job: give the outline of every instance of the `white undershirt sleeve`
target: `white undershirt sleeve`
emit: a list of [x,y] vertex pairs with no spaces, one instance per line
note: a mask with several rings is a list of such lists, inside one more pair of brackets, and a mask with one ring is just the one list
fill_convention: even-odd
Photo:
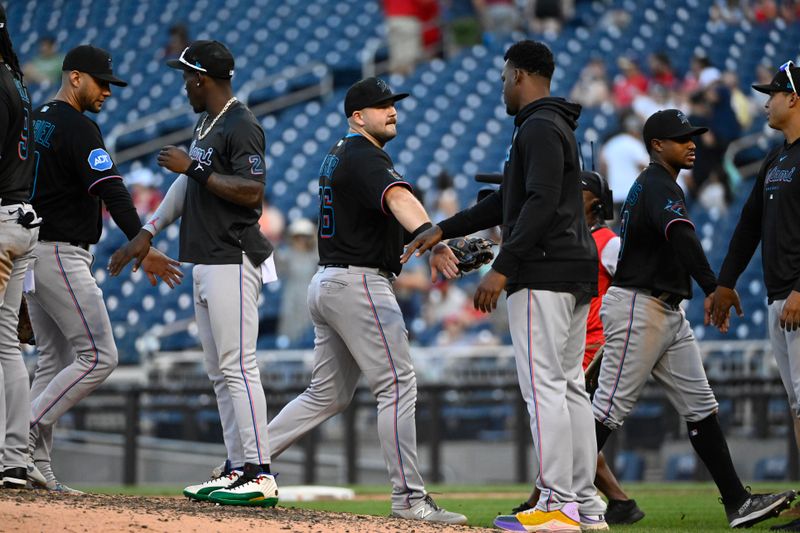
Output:
[[150,233],[154,236],[160,231],[171,224],[178,218],[182,216],[186,193],[188,179],[186,175],[181,174],[173,183],[154,214],[142,228]]
[[607,242],[606,246],[603,249],[600,260],[603,266],[609,274],[613,277],[615,273],[617,265],[618,256],[620,249],[621,242],[620,237],[616,236]]

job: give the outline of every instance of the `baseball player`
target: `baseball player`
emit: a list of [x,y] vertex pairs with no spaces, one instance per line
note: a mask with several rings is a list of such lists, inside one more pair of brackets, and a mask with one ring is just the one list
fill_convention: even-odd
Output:
[[[720,492],[730,527],[748,527],[779,512],[795,498],[794,490],[776,494],[751,494],[743,487],[735,470],[717,416],[718,406],[705,374],[698,344],[680,306],[681,301],[691,297],[691,275],[707,295],[711,295],[717,284],[687,213],[684,194],[676,182],[678,171],[694,166],[695,146],[692,137],[706,132],[707,128],[693,127],[681,110],[669,109],[654,113],[644,124],[643,135],[652,162],[639,176],[630,190],[622,210],[620,255],[612,285],[604,297],[600,312],[606,340],[598,386],[593,401],[598,451],[602,448],[611,432],[621,426],[637,400],[650,374],[665,388],[667,397],[686,422],[691,444],[710,472]],[[711,297],[706,299],[706,313],[710,310]]]
[[[610,286],[616,268],[621,239],[604,222],[614,218],[612,193],[604,177],[597,172],[583,171],[580,176],[583,193],[584,216],[597,248],[599,261],[598,270],[598,295],[592,298],[587,322],[586,343],[583,361],[584,373],[605,342],[603,335],[603,327],[599,314],[602,297]],[[607,524],[629,524],[637,522],[643,518],[644,514],[633,499],[627,496],[605,460],[604,456],[601,452],[598,456],[595,484],[608,499],[608,506],[605,516]],[[533,491],[530,498],[514,509],[511,513],[516,514],[535,507],[540,495],[538,488]]]
[[135,270],[156,234],[181,216],[179,260],[195,264],[193,271],[195,312],[207,370],[215,390],[227,453],[227,468],[220,476],[203,483],[186,487],[183,494],[192,499],[232,505],[273,506],[279,501],[275,477],[270,472],[270,451],[267,428],[267,405],[255,354],[258,331],[258,301],[263,281],[275,280],[271,244],[262,236],[258,225],[265,185],[265,134],[251,111],[234,97],[231,82],[234,71],[234,59],[227,47],[218,41],[198,40],[187,47],[178,58],[166,62],[170,67],[182,70],[187,97],[194,111],[201,114],[188,153],[173,146],[164,147],[158,155],[158,165],[180,174],[152,218],[132,241],[113,254],[109,266],[112,275],[117,275],[123,266],[136,256]]
[[22,358],[17,337],[17,326],[24,279],[37,238],[39,220],[31,205],[27,203],[33,178],[34,163],[30,98],[23,80],[22,72],[9,35],[5,9],[0,4],[0,370],[2,377],[0,384],[0,450],[2,462],[2,484],[7,488],[25,488],[27,481],[28,432],[30,419],[28,373]]
[[335,144],[321,164],[319,180],[320,206],[318,245],[321,268],[310,282],[308,302],[315,331],[315,362],[310,385],[272,420],[269,426],[274,452],[277,456],[309,431],[327,419],[343,411],[351,401],[362,373],[377,401],[379,438],[392,485],[392,516],[434,522],[465,524],[466,516],[440,509],[426,491],[418,467],[415,420],[416,380],[409,353],[408,334],[393,289],[393,281],[402,268],[399,261],[405,233],[418,234],[430,226],[429,217],[382,147],[397,135],[397,114],[394,103],[409,95],[393,92],[384,81],[373,77],[359,81],[348,90],[343,104],[350,132]]
[[[737,280],[748,264],[757,246],[761,242],[764,280],[768,295],[768,313],[769,335],[774,356],[792,408],[796,441],[800,443],[800,369],[797,363],[800,355],[800,244],[800,235],[793,221],[800,208],[800,181],[794,182],[795,174],[800,165],[800,100],[797,92],[800,87],[800,70],[790,61],[781,67],[769,84],[753,85],[754,89],[769,95],[766,105],[769,126],[782,132],[786,142],[768,154],[759,172],[751,193],[743,209],[719,275],[719,284],[713,295],[712,322],[716,325],[725,325],[731,306],[735,307],[739,316],[743,315],[738,295],[734,290]],[[800,520],[796,520],[780,528],[789,531],[800,531]]]
[[594,485],[597,453],[594,440],[585,431],[591,424],[591,410],[581,367],[590,302],[597,289],[597,253],[583,216],[578,149],[574,132],[581,106],[550,96],[550,80],[555,67],[552,53],[544,43],[525,40],[512,45],[506,53],[502,75],[504,100],[515,127],[500,188],[472,207],[445,220],[417,237],[408,247],[402,260],[430,249],[442,239],[462,235],[503,224],[502,246],[489,272],[482,278],[474,297],[475,309],[491,313],[503,289],[507,291],[508,313],[520,388],[531,418],[531,430],[539,467],[536,484],[542,493],[535,507],[511,516],[498,517],[494,524],[505,529],[580,531],[582,527],[600,530],[608,528],[603,515],[606,507]]
[[[88,248],[99,240],[102,229],[101,200],[121,230],[131,239],[136,235],[141,224],[128,191],[105,147],[99,128],[84,112],[98,113],[111,93],[110,85],[125,86],[113,73],[110,54],[87,44],[68,51],[63,63],[62,84],[54,99],[33,112],[33,133],[35,140],[35,175],[30,201],[43,219],[35,252],[32,290],[26,297],[39,352],[31,393],[30,441],[35,468],[29,473],[32,483],[52,490],[76,492],[57,481],[51,466],[52,429],[59,417],[101,384],[116,367],[118,358],[110,321],[100,290],[90,270],[94,259]],[[154,249],[149,251],[144,269],[155,286],[157,274],[171,286],[179,282],[182,275],[174,261]]]

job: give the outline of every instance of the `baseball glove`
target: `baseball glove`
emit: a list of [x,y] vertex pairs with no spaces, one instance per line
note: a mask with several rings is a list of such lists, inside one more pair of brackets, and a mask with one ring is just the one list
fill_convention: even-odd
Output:
[[446,244],[452,251],[458,260],[458,269],[460,273],[467,273],[477,269],[481,266],[489,262],[494,258],[494,254],[492,250],[493,242],[483,238],[475,237],[457,238],[448,240]]
[[30,320],[25,299],[23,297],[21,301],[17,331],[18,339],[21,344],[35,345],[34,334]]
[[599,377],[603,356],[603,345],[596,352],[594,357],[587,367],[584,374],[585,376],[585,387],[591,399],[599,385]]

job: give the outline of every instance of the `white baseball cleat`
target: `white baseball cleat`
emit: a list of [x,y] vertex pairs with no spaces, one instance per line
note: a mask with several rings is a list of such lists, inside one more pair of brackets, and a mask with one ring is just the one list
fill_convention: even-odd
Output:
[[224,474],[200,484],[190,486],[186,487],[183,491],[184,496],[194,500],[203,501],[207,501],[210,494],[214,491],[227,488],[239,479],[242,474],[240,470],[234,470],[227,474]]

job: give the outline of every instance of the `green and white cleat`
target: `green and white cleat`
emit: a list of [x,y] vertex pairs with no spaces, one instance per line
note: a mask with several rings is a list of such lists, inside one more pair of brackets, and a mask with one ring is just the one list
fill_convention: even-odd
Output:
[[225,488],[213,491],[208,497],[208,501],[224,505],[274,507],[278,502],[278,490],[274,475],[261,472],[252,477],[243,474],[236,482]]
[[240,479],[243,472],[236,470],[230,472],[211,479],[203,483],[186,487],[183,491],[184,496],[197,501],[207,501],[210,494],[215,491],[228,488]]

